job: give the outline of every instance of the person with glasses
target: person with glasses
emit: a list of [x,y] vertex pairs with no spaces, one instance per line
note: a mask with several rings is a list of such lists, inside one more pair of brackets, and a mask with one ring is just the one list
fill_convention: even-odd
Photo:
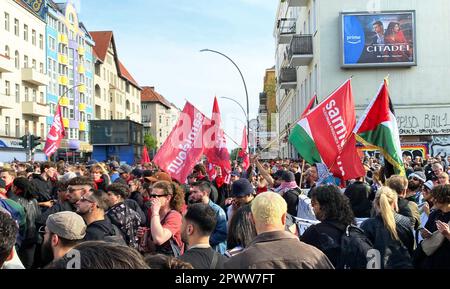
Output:
[[106,214],[109,218],[113,224],[117,226],[125,237],[126,244],[130,247],[137,249],[138,247],[138,239],[137,232],[142,220],[138,213],[129,206],[125,201],[129,194],[129,190],[128,186],[121,183],[113,183],[107,187],[107,194],[105,197],[105,202],[108,208]]
[[108,208],[105,201],[105,192],[98,190],[92,190],[83,195],[76,204],[77,210],[75,212],[82,216],[87,225],[86,234],[83,240],[86,241],[103,241],[107,240],[107,237],[119,235],[125,245],[125,242],[121,233],[117,234],[117,231],[115,227],[111,222],[108,217],[105,217],[105,212]]
[[422,187],[423,185],[426,181],[426,177],[424,172],[422,171],[417,171],[409,175],[408,180],[408,187],[406,197],[407,200],[414,202],[418,205],[422,203],[423,203],[422,194]]
[[174,182],[160,181],[154,184],[149,195],[151,207],[148,211],[149,228],[140,228],[139,235],[141,239],[141,251],[155,253],[159,253],[177,257],[184,253],[184,244],[181,239],[182,209],[185,203],[184,190]]

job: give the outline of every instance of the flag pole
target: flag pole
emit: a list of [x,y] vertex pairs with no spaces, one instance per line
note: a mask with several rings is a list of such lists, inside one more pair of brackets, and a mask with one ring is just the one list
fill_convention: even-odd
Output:
[[306,161],[305,163],[305,159],[304,158],[302,162],[302,166],[300,180],[299,186],[301,190],[303,179],[303,177],[305,165]]

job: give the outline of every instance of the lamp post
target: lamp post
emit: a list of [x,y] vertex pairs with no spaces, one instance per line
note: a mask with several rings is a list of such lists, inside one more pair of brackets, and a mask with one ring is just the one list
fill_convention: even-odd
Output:
[[[231,58],[224,54],[218,51],[213,50],[209,49],[203,49],[199,51],[202,52],[210,52],[218,54],[228,59],[237,69],[240,75],[244,85],[245,91],[247,108],[246,112],[247,128],[247,143],[249,143],[249,121],[250,123],[249,116],[249,103],[248,92],[245,80],[242,73],[240,69],[237,65]],[[233,100],[234,101],[239,104],[239,105],[243,110],[245,115],[245,112],[243,108],[237,101]]]

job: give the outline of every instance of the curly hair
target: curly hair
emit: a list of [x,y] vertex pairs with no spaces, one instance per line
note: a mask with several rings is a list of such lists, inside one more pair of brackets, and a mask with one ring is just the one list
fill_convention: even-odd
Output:
[[450,202],[450,185],[446,184],[448,185],[438,185],[434,187],[431,191],[431,195],[436,203],[445,204],[449,204]]
[[120,196],[124,199],[128,198],[130,193],[130,189],[127,185],[120,183],[113,183],[106,188],[107,192],[111,192],[116,195]]
[[155,188],[161,189],[163,190],[165,194],[173,196],[172,197],[169,205],[171,209],[178,211],[180,213],[182,213],[182,208],[185,203],[185,193],[183,189],[176,183],[174,182],[162,181],[158,181],[160,182],[156,182],[153,186],[153,190]]
[[318,202],[320,206],[320,210],[324,215],[323,220],[331,220],[336,221],[347,226],[355,223],[354,218],[354,214],[351,208],[349,200],[345,195],[341,193],[340,189],[334,185],[327,185],[325,186],[320,186],[313,189],[311,193],[311,197],[312,201]]

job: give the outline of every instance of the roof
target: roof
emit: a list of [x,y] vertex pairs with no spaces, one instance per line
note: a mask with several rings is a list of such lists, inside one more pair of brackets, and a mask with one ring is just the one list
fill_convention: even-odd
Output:
[[168,108],[171,108],[171,103],[169,102],[161,95],[154,90],[154,87],[151,87],[145,86],[141,92],[141,102],[157,102]]
[[[113,40],[113,31],[94,31],[89,33],[92,37],[95,43],[93,51],[94,56],[98,59],[104,64],[106,57],[110,45]],[[117,59],[118,71],[119,76],[129,82],[133,85],[140,90],[141,88],[137,82],[132,76],[131,74],[121,62],[119,59]],[[115,49],[115,45],[113,41],[113,45],[114,49]],[[115,51],[115,54],[117,58],[117,52]]]
[[108,51],[109,46],[111,42],[113,36],[113,32],[111,31],[95,31],[93,32],[89,32],[96,44],[94,47],[94,53],[101,62],[104,62]]

